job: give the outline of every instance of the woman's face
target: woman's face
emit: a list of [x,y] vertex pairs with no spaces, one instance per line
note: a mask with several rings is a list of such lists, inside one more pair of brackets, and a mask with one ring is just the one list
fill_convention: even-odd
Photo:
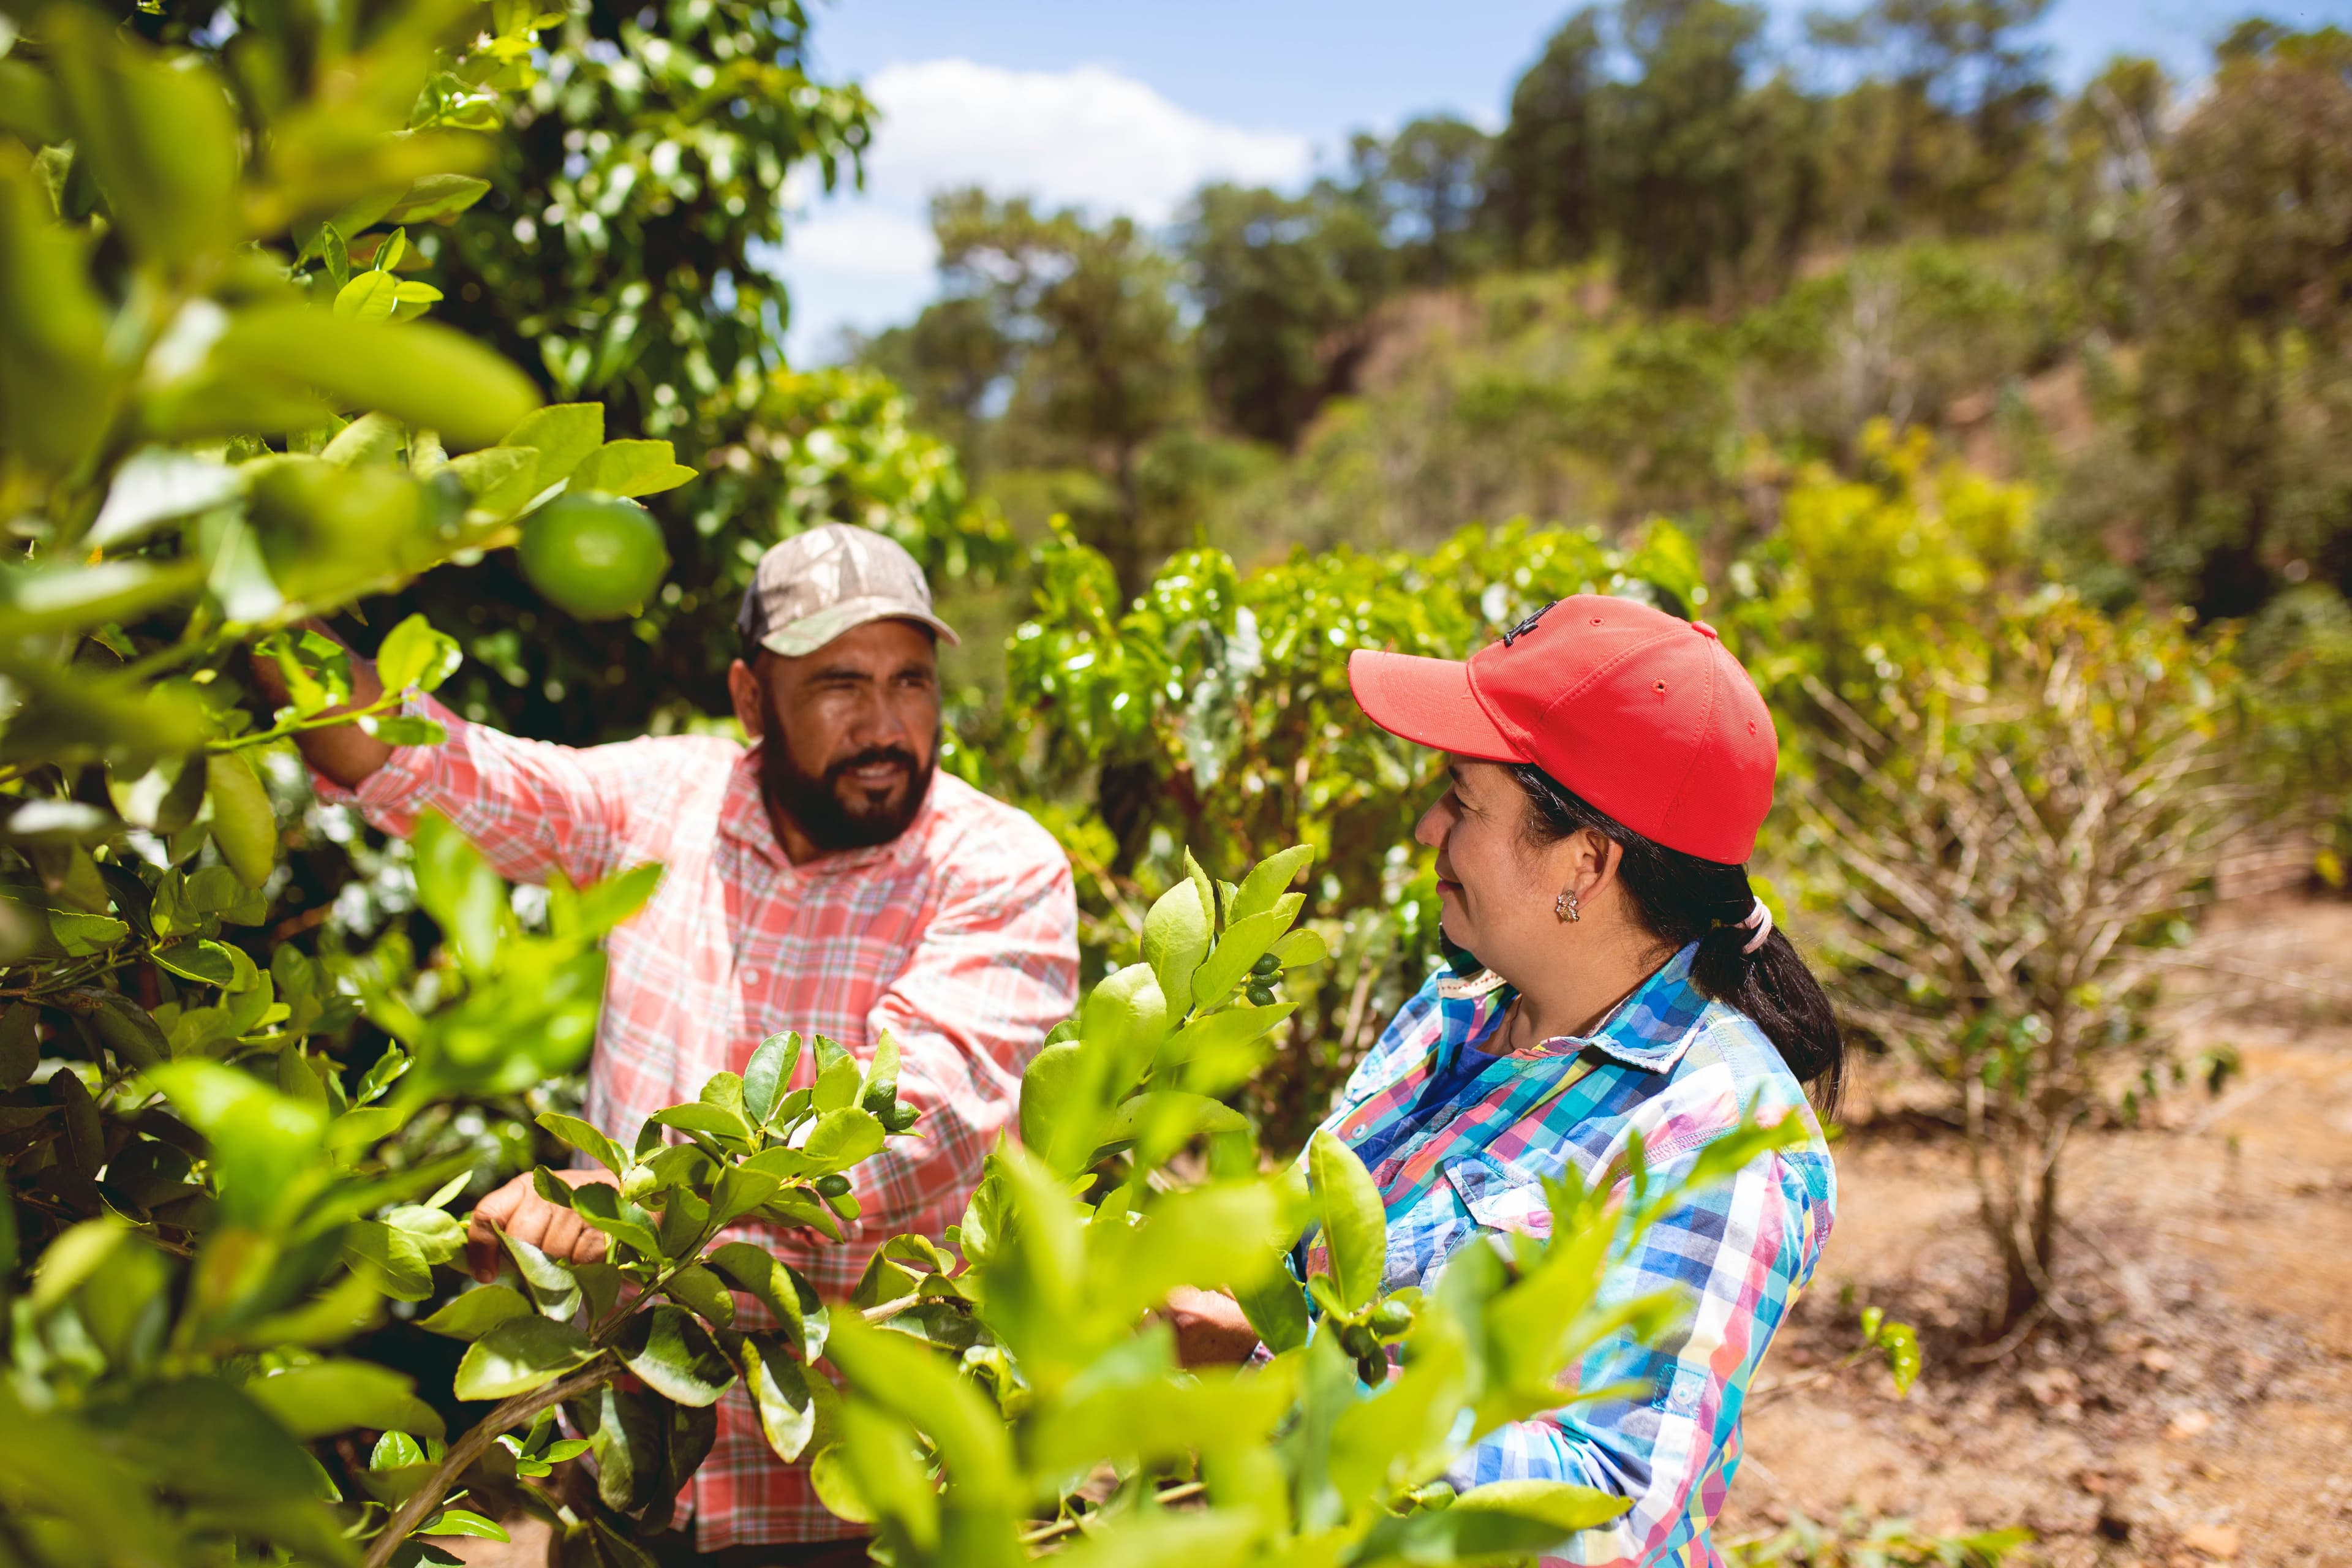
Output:
[[1558,941],[1554,903],[1561,889],[1565,844],[1538,847],[1528,832],[1528,797],[1503,764],[1454,756],[1448,768],[1452,785],[1423,816],[1414,834],[1419,842],[1433,849],[1445,934],[1506,978],[1521,972]]

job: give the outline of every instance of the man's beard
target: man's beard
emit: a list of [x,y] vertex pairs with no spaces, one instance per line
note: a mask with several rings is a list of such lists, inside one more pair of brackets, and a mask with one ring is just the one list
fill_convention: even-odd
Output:
[[[837,851],[877,847],[893,841],[906,830],[925,802],[936,766],[936,741],[930,761],[919,761],[908,749],[894,746],[869,747],[832,763],[820,774],[804,772],[795,761],[775,714],[768,716],[767,742],[761,747],[763,792],[771,807],[786,815],[820,850]],[[871,793],[846,780],[852,769],[893,761],[906,770],[904,792],[877,801]]]

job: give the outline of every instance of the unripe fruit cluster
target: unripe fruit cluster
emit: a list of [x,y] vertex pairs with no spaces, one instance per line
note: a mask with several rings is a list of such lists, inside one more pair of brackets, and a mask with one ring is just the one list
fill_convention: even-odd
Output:
[[1275,986],[1282,973],[1280,962],[1273,953],[1267,953],[1259,958],[1250,972],[1244,994],[1251,1005],[1261,1006],[1271,1005],[1276,999]]

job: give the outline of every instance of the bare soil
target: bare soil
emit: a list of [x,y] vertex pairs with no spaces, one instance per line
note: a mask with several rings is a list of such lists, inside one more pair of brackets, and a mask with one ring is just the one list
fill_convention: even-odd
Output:
[[[2060,1568],[2352,1564],[2352,906],[2278,896],[2226,908],[2190,951],[2167,1005],[2189,1052],[2226,1042],[2242,1053],[2244,1072],[2216,1095],[2197,1085],[2170,1090],[2135,1128],[2086,1131],[2073,1144],[2065,1184],[2074,1222],[2059,1276],[2068,1321],[2045,1321],[2007,1352],[1986,1360],[1975,1330],[1999,1282],[1956,1139],[1937,1125],[1920,1085],[1883,1064],[1868,1070],[1838,1154],[1841,1218],[1816,1278],[1759,1378],[1746,1423],[1747,1452],[1722,1528],[1726,1540],[1760,1533],[1799,1513],[1825,1524],[1850,1508],[1946,1531],[2023,1524],[2037,1532],[2039,1559]],[[1881,1363],[1847,1363],[1866,1304],[1918,1325],[1927,1370],[1901,1401]]]

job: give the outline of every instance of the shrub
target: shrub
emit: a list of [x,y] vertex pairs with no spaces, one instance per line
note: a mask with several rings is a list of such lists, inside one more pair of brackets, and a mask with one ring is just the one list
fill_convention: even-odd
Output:
[[1984,1226],[2001,1262],[2005,1288],[1991,1327],[2005,1331],[2048,1304],[2062,1210],[2062,1162],[2071,1137],[2126,1069],[2162,1060],[2151,1016],[2161,974],[2211,889],[2221,848],[2249,815],[2230,771],[2237,685],[2226,638],[2192,639],[2179,620],[2135,612],[2111,621],[2053,591],[2002,613],[1979,635],[1962,625],[1923,648],[1924,667],[1908,683],[1886,682],[1867,715],[1814,679],[1808,688],[1843,732],[1822,739],[1819,787],[1797,797],[1798,842],[1837,921],[1830,949],[1847,973],[1841,1001],[1849,1017],[1880,1037],[1908,1047],[1948,1087],[1964,1134]]

